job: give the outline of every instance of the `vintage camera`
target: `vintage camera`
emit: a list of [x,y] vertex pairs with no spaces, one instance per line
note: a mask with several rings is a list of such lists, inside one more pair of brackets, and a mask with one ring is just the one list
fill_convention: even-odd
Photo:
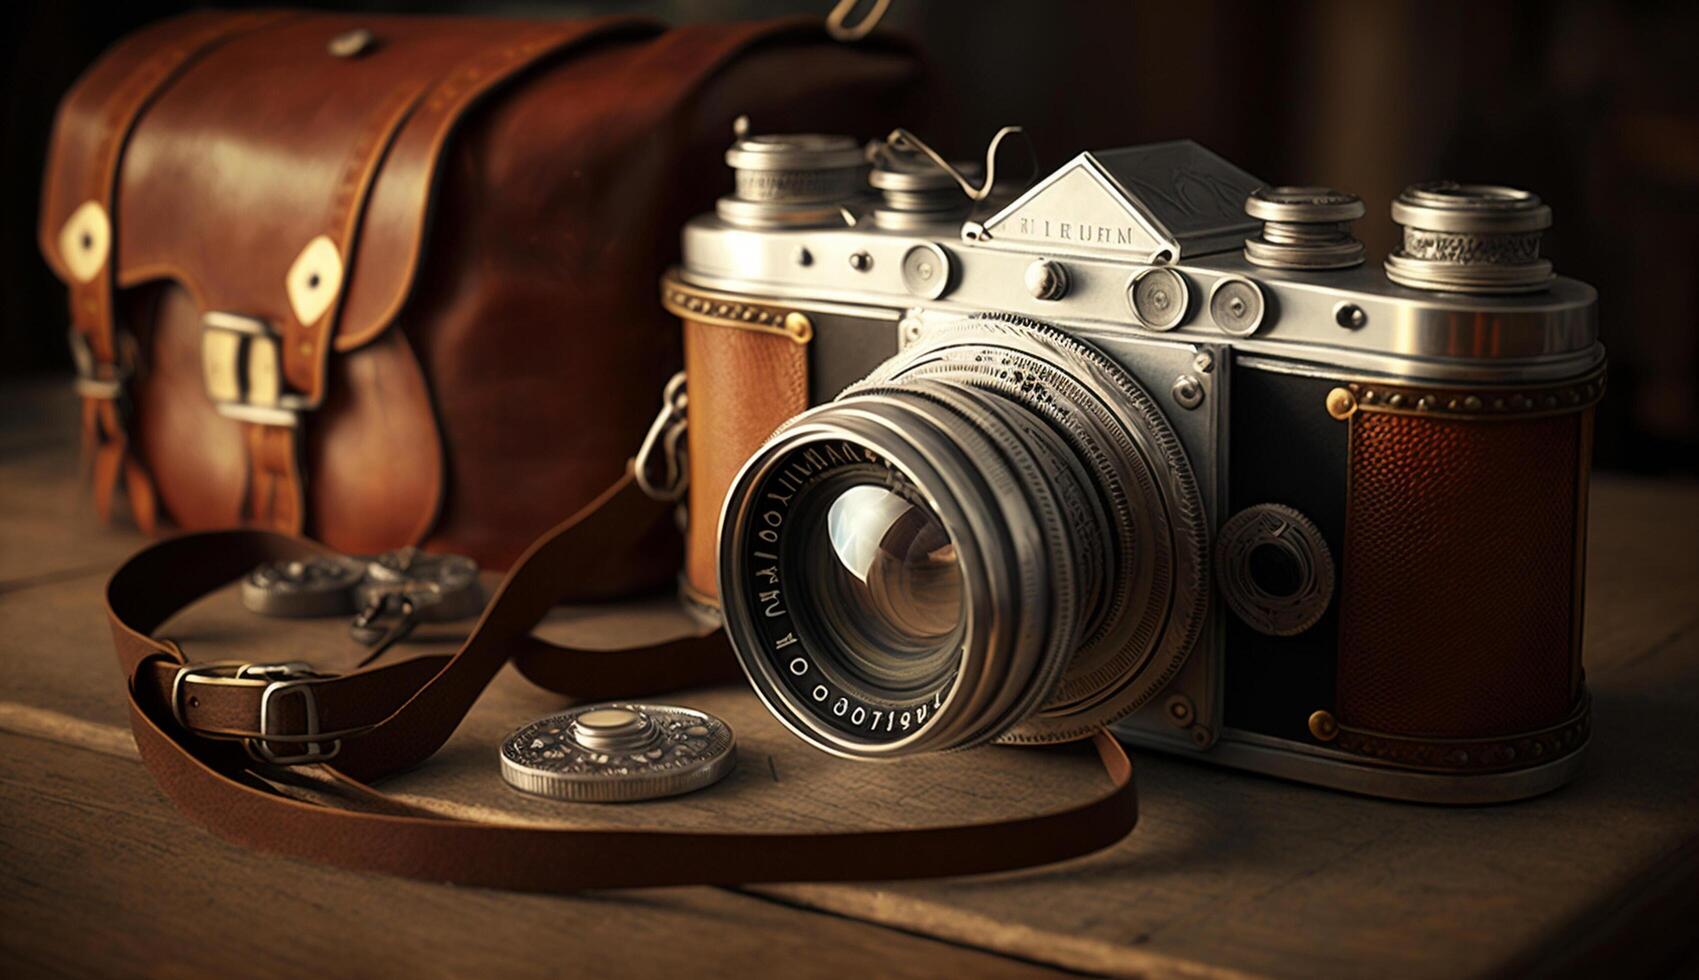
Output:
[[1515,799],[1555,788],[1575,772],[1590,730],[1580,646],[1590,441],[1604,365],[1591,286],[1554,275],[1539,246],[1552,214],[1534,195],[1503,187],[1430,182],[1408,188],[1391,207],[1403,244],[1382,264],[1368,264],[1350,226],[1365,210],[1357,196],[1319,187],[1270,187],[1188,140],[1081,154],[981,220],[968,222],[972,181],[933,155],[812,135],[741,138],[728,154],[737,190],[683,229],[683,263],[662,282],[663,304],[684,320],[689,398],[691,548],[685,587],[701,604],[719,603],[730,638],[761,699],[796,734],[827,752],[865,760],[986,743],[1068,741],[1108,725],[1127,742],[1382,797],[1460,803]]

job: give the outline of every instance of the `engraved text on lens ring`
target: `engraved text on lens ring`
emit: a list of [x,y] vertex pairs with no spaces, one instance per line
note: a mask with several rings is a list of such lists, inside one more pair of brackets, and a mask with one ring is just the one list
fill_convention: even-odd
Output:
[[745,553],[757,626],[764,641],[763,654],[774,668],[777,682],[789,688],[794,703],[807,708],[814,719],[852,736],[889,741],[914,732],[942,706],[943,694],[955,681],[953,673],[937,690],[906,703],[891,704],[869,701],[841,687],[814,661],[814,653],[799,638],[787,602],[780,557],[782,537],[792,502],[808,484],[835,470],[852,465],[889,465],[878,453],[843,440],[809,444],[787,453],[782,463],[761,482],[754,495],[759,504],[746,538]]

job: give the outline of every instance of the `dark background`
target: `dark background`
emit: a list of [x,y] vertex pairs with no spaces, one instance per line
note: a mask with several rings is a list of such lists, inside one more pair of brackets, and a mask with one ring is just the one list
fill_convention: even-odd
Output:
[[[1272,183],[1325,183],[1361,194],[1370,212],[1356,227],[1377,262],[1395,241],[1388,203],[1406,183],[1442,177],[1513,184],[1537,191],[1554,209],[1556,223],[1545,244],[1560,273],[1591,281],[1601,293],[1601,330],[1611,356],[1611,391],[1600,409],[1596,458],[1602,468],[1699,475],[1699,85],[1694,81],[1693,42],[1699,38],[1699,5],[1329,0],[1295,3],[1172,0],[1133,3],[994,0],[897,0],[885,26],[918,40],[932,69],[932,88],[918,119],[903,121],[954,157],[973,157],[1000,124],[1026,125],[1047,168],[1081,150],[1189,136]],[[77,75],[107,44],[143,23],[198,5],[151,0],[101,5],[85,2],[8,5],[5,14],[6,79],[0,255],[9,271],[0,294],[0,379],[67,370],[64,294],[35,247],[37,196],[53,107]],[[306,4],[388,11],[471,11],[570,16],[619,10],[681,21],[825,12],[827,0],[721,0],[478,5],[414,0],[408,3]]]

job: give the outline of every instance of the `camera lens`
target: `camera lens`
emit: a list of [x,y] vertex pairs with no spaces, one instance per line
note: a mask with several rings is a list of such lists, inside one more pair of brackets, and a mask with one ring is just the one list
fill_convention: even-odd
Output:
[[963,626],[963,579],[952,541],[937,517],[907,487],[858,482],[852,475],[843,489],[816,491],[799,518],[802,525],[794,568],[807,593],[801,607],[811,621],[807,628],[819,642],[837,647],[836,663],[860,686],[882,693],[888,699],[914,694],[949,677]]
[[967,319],[901,354],[838,399],[793,419],[753,456],[731,486],[721,524],[720,584],[728,634],[760,697],[788,727],[823,749],[851,757],[885,757],[989,741],[1059,741],[1083,736],[1144,704],[1178,669],[1199,635],[1206,601],[1203,508],[1185,456],[1154,399],[1102,353],[1050,327],[1012,317],[980,316]]

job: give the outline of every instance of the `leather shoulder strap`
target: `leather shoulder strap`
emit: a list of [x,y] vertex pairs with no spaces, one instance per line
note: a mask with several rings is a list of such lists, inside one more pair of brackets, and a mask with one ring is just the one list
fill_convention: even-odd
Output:
[[[436,881],[533,891],[810,880],[878,880],[967,874],[1034,866],[1089,853],[1120,840],[1137,822],[1132,763],[1112,736],[1100,732],[1095,744],[1112,782],[1107,793],[1067,809],[1010,821],[906,830],[765,834],[563,829],[470,822],[413,810],[367,786],[368,782],[417,764],[440,748],[501,665],[517,657],[527,675],[557,689],[592,697],[633,696],[672,687],[728,680],[737,672],[718,634],[618,654],[568,650],[529,635],[557,598],[552,585],[571,565],[625,546],[658,505],[640,493],[629,471],[593,503],[543,537],[514,565],[466,642],[453,656],[425,656],[337,676],[191,663],[177,644],[153,632],[181,608],[265,561],[323,554],[316,544],[265,532],[229,531],[183,536],[144,549],[119,568],[108,583],[108,613],[129,690],[132,728],[145,764],[181,810],[223,837],[261,849],[352,868]],[[260,755],[321,763],[346,789],[381,806],[381,812],[345,810],[284,796],[271,785],[287,775],[256,761],[232,740],[247,739]],[[261,702],[282,676],[298,696],[276,698],[261,730]]]

